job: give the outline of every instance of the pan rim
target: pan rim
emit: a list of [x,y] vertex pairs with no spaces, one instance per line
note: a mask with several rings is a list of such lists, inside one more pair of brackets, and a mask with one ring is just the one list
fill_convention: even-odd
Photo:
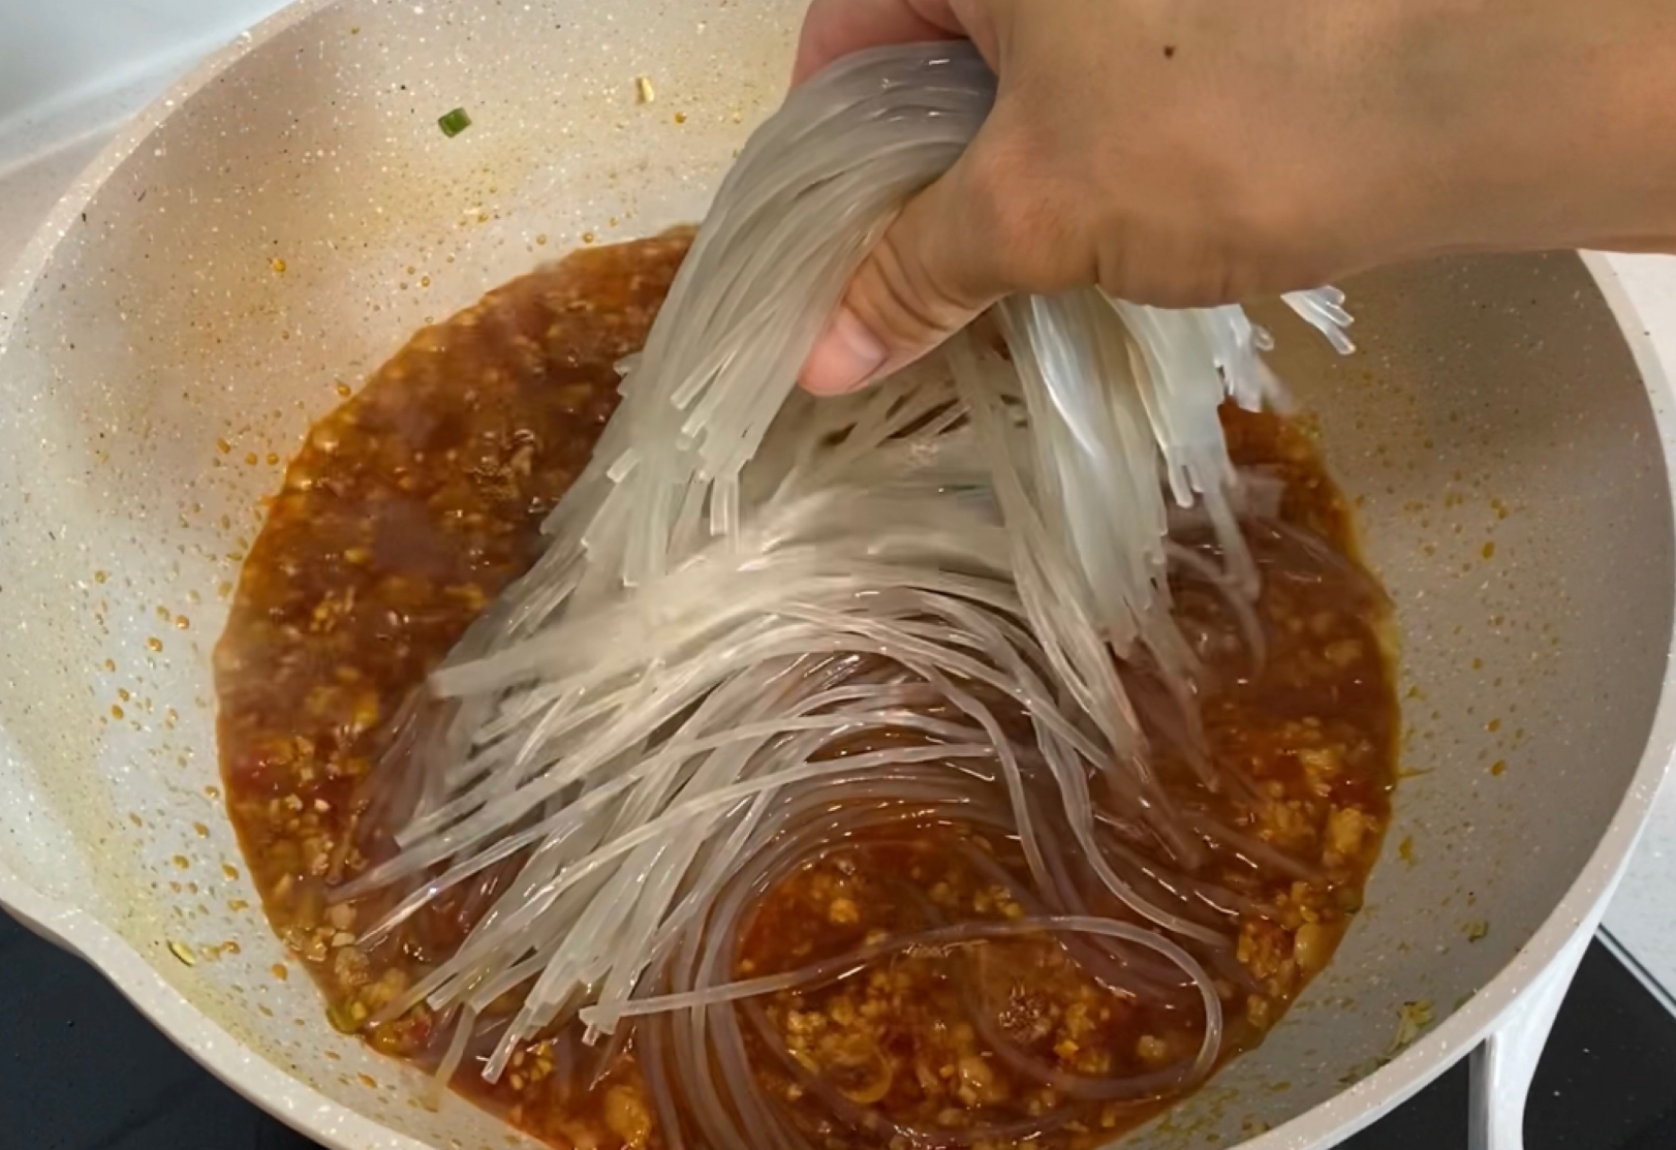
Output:
[[[1581,930],[1593,931],[1625,869],[1676,750],[1676,678],[1666,672],[1643,754],[1618,809],[1583,867],[1532,937],[1472,998],[1385,1067],[1267,1132],[1239,1144],[1242,1150],[1285,1150],[1332,1145],[1370,1124],[1426,1086],[1494,1031]],[[27,925],[90,962],[161,1031],[212,1074],[269,1114],[332,1150],[429,1150],[428,1146],[328,1097],[241,1042],[175,990],[133,946],[90,914],[52,899],[0,865],[0,904]],[[0,281],[0,356],[55,250],[82,211],[121,164],[188,99],[238,62],[285,31],[335,5],[339,0],[295,0],[205,59],[121,129],[76,179]],[[1664,364],[1608,256],[1580,254],[1634,358],[1651,404],[1672,497],[1676,504],[1676,365]],[[1676,586],[1670,587],[1670,604],[1676,612]]]

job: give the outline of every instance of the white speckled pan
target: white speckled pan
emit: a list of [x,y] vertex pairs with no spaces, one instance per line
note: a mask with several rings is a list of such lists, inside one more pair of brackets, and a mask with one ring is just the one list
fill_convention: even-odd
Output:
[[[259,914],[219,801],[208,656],[241,555],[303,429],[420,325],[582,240],[630,237],[695,217],[747,130],[778,98],[800,5],[792,1],[305,2],[281,14],[197,71],[106,150],[0,287],[0,618],[0,901],[98,966],[175,1039],[248,1096],[328,1146],[359,1149],[505,1147],[506,1129],[458,1101],[435,1114],[417,1104],[414,1076],[330,1030],[307,979],[275,977],[286,957]],[[1479,1044],[1480,1146],[1513,1150],[1523,1089],[1518,1050],[1534,1051],[1637,833],[1676,736],[1666,665],[1673,621],[1672,392],[1642,349],[1640,326],[1588,261],[1567,257],[1469,260],[1381,275],[1350,285],[1362,352],[1342,363],[1283,323],[1281,368],[1323,423],[1329,459],[1363,507],[1367,550],[1396,598],[1405,645],[1406,783],[1368,906],[1338,958],[1268,1043],[1134,1143],[1147,1148],[1249,1142],[1253,1150],[1324,1146],[1374,1118]],[[461,105],[475,123],[450,141],[434,121]],[[1403,1051],[1396,1045],[1405,1003],[1410,1022],[1435,1021]],[[638,102],[642,74],[657,98]]]

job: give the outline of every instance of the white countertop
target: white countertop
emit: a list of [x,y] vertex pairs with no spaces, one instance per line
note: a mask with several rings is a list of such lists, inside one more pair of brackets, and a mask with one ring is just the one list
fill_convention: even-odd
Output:
[[[0,49],[0,273],[7,269],[51,206],[126,118],[138,111],[207,50],[283,4],[279,0],[66,0],[19,24],[10,23]],[[1676,1007],[1676,785],[1666,786],[1603,926],[1613,944]],[[1676,257],[1612,256],[1607,262],[1639,316],[1664,370],[1676,379]],[[32,34],[46,46],[54,68],[42,69],[29,41]],[[78,47],[59,42],[84,36]],[[98,34],[87,38],[87,27],[98,27]]]

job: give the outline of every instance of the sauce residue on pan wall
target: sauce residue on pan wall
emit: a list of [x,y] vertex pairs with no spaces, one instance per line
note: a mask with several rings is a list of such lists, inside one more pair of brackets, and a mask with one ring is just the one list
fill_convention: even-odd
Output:
[[[495,291],[473,308],[423,332],[310,433],[245,564],[216,663],[221,753],[230,814],[274,930],[323,989],[331,1024],[424,1067],[440,1058],[441,1026],[424,1006],[376,1026],[377,1014],[461,943],[505,876],[439,899],[375,947],[359,940],[382,907],[331,902],[329,891],[392,849],[380,813],[401,764],[383,759],[400,706],[489,602],[538,555],[540,523],[582,468],[616,401],[617,361],[640,347],[688,244],[687,234],[585,251]],[[1206,667],[1203,713],[1213,761],[1252,785],[1214,798],[1245,843],[1213,852],[1203,876],[1242,898],[1236,956],[1246,984],[1221,981],[1232,1053],[1256,1044],[1331,954],[1356,908],[1388,819],[1397,713],[1382,641],[1386,606],[1375,582],[1354,563],[1349,514],[1302,424],[1231,410],[1224,418],[1234,459],[1285,483],[1278,520],[1289,529],[1252,538],[1265,583],[1255,607],[1267,653],[1253,661],[1225,599],[1189,584],[1176,588],[1176,616]],[[1199,1045],[1203,1024],[1179,995],[1141,1003],[1109,994],[1045,938],[989,944],[975,979],[950,980],[947,956],[907,954],[860,977],[752,1003],[755,1022],[801,1066],[898,1124],[1000,1128],[1065,1105],[1047,1084],[990,1055],[999,1040],[1063,1074],[1093,1076],[1171,1065]],[[1021,866],[1011,842],[970,843],[929,825],[916,837],[856,841],[780,883],[759,905],[739,955],[740,972],[767,973],[846,951],[901,924],[903,882],[954,922],[1021,914],[1002,876]],[[453,1085],[523,1129],[568,1150],[664,1147],[633,1044],[587,1048],[572,1025],[524,1048],[497,1085],[483,1083],[469,1057]],[[1086,1103],[1029,1146],[1093,1146],[1155,1113],[1171,1097]],[[761,1060],[762,1087],[792,1110],[819,1105],[777,1061]],[[878,1135],[830,1130],[827,1146],[883,1146]],[[971,1025],[971,986],[991,1006]]]

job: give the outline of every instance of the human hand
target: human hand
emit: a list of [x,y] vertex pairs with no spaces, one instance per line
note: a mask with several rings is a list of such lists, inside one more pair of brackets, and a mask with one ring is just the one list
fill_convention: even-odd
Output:
[[[1206,0],[814,0],[805,23],[793,82],[800,82],[840,55],[880,44],[959,36],[969,37],[1000,78],[996,107],[966,153],[946,175],[909,203],[861,268],[801,374],[804,387],[821,395],[850,391],[923,355],[1003,294],[1097,284],[1113,296],[1159,306],[1205,306],[1318,285],[1376,265],[1449,251],[1574,246],[1667,247],[1676,230],[1676,95],[1672,24],[1659,14],[1667,0],[1606,0],[1586,13],[1570,0],[1355,0],[1329,5],[1292,0],[1261,4]],[[1640,162],[1640,174],[1599,170],[1613,141]]]

